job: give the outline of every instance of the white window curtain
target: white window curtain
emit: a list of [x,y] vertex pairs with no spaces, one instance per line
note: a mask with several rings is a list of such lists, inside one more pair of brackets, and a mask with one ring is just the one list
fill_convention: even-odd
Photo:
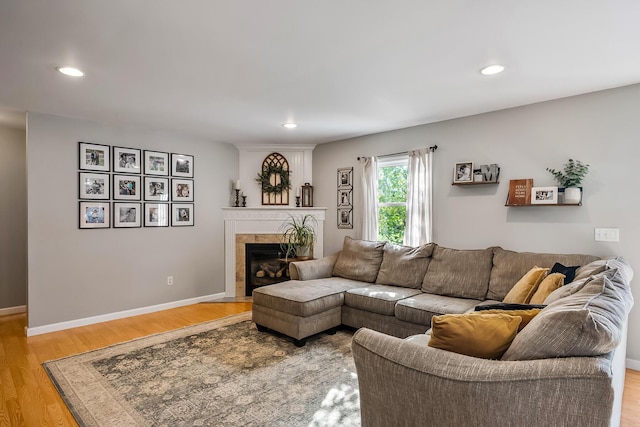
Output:
[[403,242],[405,245],[414,247],[431,242],[432,236],[432,154],[429,148],[408,151],[409,160],[408,167],[407,200],[407,211],[406,225]]
[[362,239],[375,241],[378,237],[378,205],[377,182],[378,178],[377,161],[375,157],[360,157],[359,161],[361,165],[362,209],[361,226],[360,234]]

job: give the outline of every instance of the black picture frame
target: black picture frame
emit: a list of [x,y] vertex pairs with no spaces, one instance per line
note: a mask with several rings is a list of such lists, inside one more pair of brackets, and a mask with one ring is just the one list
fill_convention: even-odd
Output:
[[79,167],[80,170],[86,170],[106,172],[110,172],[110,146],[108,145],[96,144],[84,142],[79,142],[79,149],[78,153]]
[[190,202],[194,201],[194,180],[188,179],[183,179],[173,178],[171,181],[171,199],[173,202],[177,202],[181,203],[186,202]]
[[78,198],[88,200],[110,200],[111,176],[107,173],[83,172],[79,172],[79,179]]
[[133,175],[113,174],[113,199],[117,200],[140,201],[142,192],[141,181],[141,176]]
[[144,222],[143,220],[144,227],[168,227],[169,225],[170,210],[169,209],[169,203],[145,203],[144,206]]
[[145,176],[143,185],[144,189],[144,201],[169,201],[169,197],[171,190],[169,184],[169,178],[165,178],[157,176]]
[[194,226],[194,203],[171,203],[171,227]]
[[101,229],[110,228],[111,206],[111,202],[87,201],[79,201],[79,229]]
[[194,176],[194,156],[190,155],[175,153],[171,153],[171,175],[176,177],[193,178]]
[[168,176],[170,169],[169,158],[169,154],[166,152],[153,151],[149,150],[144,150],[143,160],[144,164],[144,174],[147,175]]
[[140,228],[142,225],[142,216],[144,215],[142,211],[142,204],[139,202],[129,203],[131,202],[113,202],[113,228]]
[[129,174],[140,174],[142,169],[142,160],[141,155],[142,151],[139,149],[114,146],[112,151],[113,167],[113,171]]

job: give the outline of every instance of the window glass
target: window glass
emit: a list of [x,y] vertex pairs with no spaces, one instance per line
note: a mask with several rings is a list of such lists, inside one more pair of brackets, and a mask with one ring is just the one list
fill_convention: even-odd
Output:
[[401,157],[380,159],[378,165],[378,199],[379,209],[378,238],[379,240],[402,244],[406,221],[407,174],[408,170],[408,158],[405,156]]

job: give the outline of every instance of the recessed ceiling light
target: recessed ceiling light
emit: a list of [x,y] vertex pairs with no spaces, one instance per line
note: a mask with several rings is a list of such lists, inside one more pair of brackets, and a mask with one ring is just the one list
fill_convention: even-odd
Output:
[[58,67],[56,68],[59,72],[68,76],[76,77],[80,77],[84,76],[84,72],[76,68],[72,67],[68,67],[64,66],[66,67]]
[[288,129],[293,129],[297,127],[298,125],[295,123],[286,123],[282,124],[282,126]]
[[486,75],[492,75],[497,74],[503,71],[504,71],[505,67],[501,65],[497,64],[493,65],[490,65],[485,67],[480,70],[481,74]]

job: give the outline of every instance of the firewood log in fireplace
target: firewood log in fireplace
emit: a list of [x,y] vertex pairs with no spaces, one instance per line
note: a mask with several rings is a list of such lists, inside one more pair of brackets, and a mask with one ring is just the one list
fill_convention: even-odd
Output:
[[[280,266],[278,264],[277,266],[271,265],[267,263],[263,263],[259,265],[260,269],[256,272],[256,277],[261,278],[267,277],[271,278],[275,278],[278,273],[280,272],[279,270]],[[281,272],[279,277],[281,276]]]

